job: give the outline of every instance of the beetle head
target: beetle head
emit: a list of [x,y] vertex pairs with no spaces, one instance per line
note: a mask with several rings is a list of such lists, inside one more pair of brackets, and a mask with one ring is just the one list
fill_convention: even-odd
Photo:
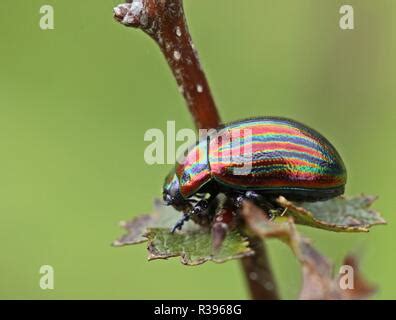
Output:
[[163,199],[166,205],[172,205],[177,211],[181,211],[185,212],[192,208],[190,202],[183,197],[180,191],[180,187],[179,180],[174,170],[172,170],[168,175],[165,180],[163,188]]

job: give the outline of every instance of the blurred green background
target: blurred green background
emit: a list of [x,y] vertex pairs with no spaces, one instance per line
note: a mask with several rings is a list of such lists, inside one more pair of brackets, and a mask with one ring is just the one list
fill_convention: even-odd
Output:
[[[148,166],[144,161],[143,152],[148,143],[143,140],[144,132],[151,128],[166,129],[166,120],[175,120],[178,128],[192,127],[192,122],[169,69],[154,42],[140,31],[123,27],[112,20],[112,7],[119,3],[115,0],[96,1],[0,0],[0,298],[66,299],[97,298],[124,299],[171,299],[178,298],[229,299],[248,298],[238,261],[234,261],[219,265],[208,263],[198,267],[184,267],[176,260],[147,262],[145,245],[112,249],[110,243],[122,233],[117,222],[151,210],[153,197],[160,196],[163,177],[169,169],[169,165]],[[364,274],[380,287],[376,298],[396,299],[396,263],[394,214],[396,210],[394,182],[396,168],[395,129],[396,117],[395,100],[395,29],[396,3],[392,0],[319,1],[315,0],[199,0],[184,0],[190,28],[224,120],[229,121],[257,115],[275,115],[291,117],[317,129],[333,142],[343,157],[349,171],[348,194],[368,193],[381,196],[375,206],[388,221],[390,225],[376,227],[368,234],[340,234],[303,228],[299,229],[314,240],[317,247],[337,264],[351,250],[361,254]],[[298,265],[286,246],[274,240],[269,245],[272,262],[284,298],[296,297],[301,281]],[[344,4],[352,4],[355,11],[355,30],[342,31],[339,27],[339,7]],[[55,8],[55,30],[43,31],[39,28],[39,8],[49,3]],[[55,268],[55,289],[43,291],[39,286],[39,267],[47,263]]]

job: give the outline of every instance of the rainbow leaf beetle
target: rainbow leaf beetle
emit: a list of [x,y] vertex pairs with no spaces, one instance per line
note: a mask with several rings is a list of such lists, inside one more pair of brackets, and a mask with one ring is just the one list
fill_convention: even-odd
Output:
[[[163,199],[167,205],[172,205],[176,210],[184,212],[182,219],[174,227],[172,232],[182,228],[184,222],[188,220],[191,215],[203,213],[209,206],[211,202],[219,193],[223,193],[238,206],[243,199],[250,200],[266,209],[276,206],[274,199],[281,195],[292,201],[323,201],[343,194],[347,177],[345,165],[338,152],[328,140],[316,131],[301,123],[290,119],[275,117],[259,117],[234,122],[224,125],[217,129],[216,134],[201,137],[187,152],[182,163],[177,163],[173,170],[166,177],[163,188]],[[236,172],[245,167],[250,169],[244,172]]]

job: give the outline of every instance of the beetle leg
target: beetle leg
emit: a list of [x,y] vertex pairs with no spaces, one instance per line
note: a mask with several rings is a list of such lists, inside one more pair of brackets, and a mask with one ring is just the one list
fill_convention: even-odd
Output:
[[264,210],[270,220],[274,219],[276,215],[277,214],[273,214],[278,211],[263,195],[258,193],[254,191],[248,190],[250,191],[247,191],[243,194],[239,195],[236,199],[236,204],[239,209],[242,205],[243,200],[248,200],[252,202],[256,205]]
[[249,200],[250,200],[259,204],[260,203],[268,203],[264,196],[256,192],[250,190],[245,192],[244,197]]
[[268,208],[268,203],[264,197],[262,195],[250,190],[242,193],[238,193],[235,199],[236,199],[236,204],[238,208],[242,206],[242,204],[243,200],[247,200],[251,201],[256,204],[260,206],[263,204],[266,204]]
[[196,215],[201,213],[206,210],[209,206],[209,202],[206,200],[201,200],[197,202],[189,213],[184,213],[182,218],[176,223],[171,232],[173,233],[177,230],[181,230],[184,223],[190,219],[190,215]]
[[210,203],[214,196],[211,194],[209,198],[201,200],[198,201],[188,213],[184,213],[182,218],[176,223],[171,232],[173,233],[177,230],[181,230],[184,223],[185,222],[189,220],[191,215],[198,215],[200,214],[209,208]]
[[209,205],[209,199],[205,199],[197,202],[191,211],[190,214],[195,215],[197,215],[201,213],[207,209],[208,209]]
[[190,212],[191,215],[198,215],[202,213],[208,209],[211,205],[211,204],[215,203],[214,201],[218,194],[218,192],[214,191],[212,191],[212,192],[205,194],[209,196],[207,198],[203,198],[206,195],[200,195],[200,197],[202,197],[202,199],[200,200],[195,204]]
[[175,224],[171,231],[172,235],[176,230],[181,230],[183,225],[184,225],[184,222],[188,221],[190,218],[189,214],[185,213],[184,213],[182,218]]

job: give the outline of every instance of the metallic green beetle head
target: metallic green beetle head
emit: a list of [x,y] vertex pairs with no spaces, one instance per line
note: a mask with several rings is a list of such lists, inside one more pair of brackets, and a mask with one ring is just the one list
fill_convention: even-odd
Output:
[[172,205],[176,210],[185,212],[191,209],[191,203],[183,197],[180,191],[180,187],[179,180],[174,169],[170,171],[170,172],[166,178],[163,187],[163,199],[167,205]]

